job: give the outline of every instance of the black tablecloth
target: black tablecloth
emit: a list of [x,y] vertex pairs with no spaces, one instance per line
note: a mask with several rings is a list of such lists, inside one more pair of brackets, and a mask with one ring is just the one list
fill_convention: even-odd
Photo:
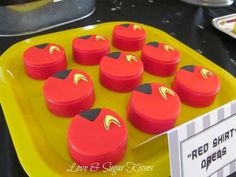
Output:
[[[201,53],[203,55],[222,67],[236,77],[236,52],[235,48],[236,44],[236,40],[218,31],[212,26],[211,21],[214,17],[230,14],[236,12],[236,2],[232,6],[221,8],[210,8],[194,6],[183,3],[176,0],[122,0],[97,0],[95,13],[86,19],[56,28],[37,34],[20,37],[0,38],[0,55],[9,47],[15,43],[24,39],[34,36],[83,26],[110,21],[117,21],[122,20],[139,22],[156,27],[167,32],[187,45]],[[22,177],[27,176],[19,162],[9,133],[2,110],[0,110],[0,177]],[[236,176],[235,174],[231,176]]]

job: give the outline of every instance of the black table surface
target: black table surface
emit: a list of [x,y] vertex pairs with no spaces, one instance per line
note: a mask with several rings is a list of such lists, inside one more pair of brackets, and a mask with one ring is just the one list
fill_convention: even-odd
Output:
[[[236,44],[236,40],[217,30],[212,26],[211,21],[213,18],[229,14],[236,12],[236,2],[231,6],[220,8],[209,8],[190,5],[181,2],[177,0],[131,0],[127,1],[115,0],[97,0],[95,13],[91,16],[83,20],[42,32],[37,34],[18,37],[12,37],[0,38],[0,55],[4,53],[10,46],[24,39],[39,35],[63,30],[80,27],[93,24],[111,21],[133,21],[142,23],[156,27],[170,34],[203,55],[235,76],[236,76],[236,52],[235,48]],[[14,147],[5,119],[2,109],[0,109],[0,177],[23,177],[27,176],[20,163],[18,160]],[[231,177],[236,176],[234,173]]]

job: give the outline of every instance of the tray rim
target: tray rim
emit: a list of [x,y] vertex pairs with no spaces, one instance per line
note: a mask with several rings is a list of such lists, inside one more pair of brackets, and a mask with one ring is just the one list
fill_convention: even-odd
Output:
[[[28,175],[32,175],[41,177],[42,176],[61,176],[57,172],[50,168],[49,168],[40,155],[34,148],[34,144],[31,139],[29,131],[23,121],[16,125],[11,121],[13,120],[6,117],[13,117],[17,114],[22,117],[22,112],[18,106],[14,99],[14,92],[8,84],[2,84],[3,80],[0,75],[0,88],[4,88],[3,92],[0,93],[0,100],[9,131],[11,135],[13,143],[17,153],[17,155],[22,166]],[[17,52],[18,48],[21,44],[30,43],[30,40],[36,40],[40,38],[52,35],[59,35],[66,32],[67,33],[83,29],[87,29],[92,26],[95,28],[106,25],[110,24],[111,25],[126,23],[132,23],[139,24],[143,26],[148,28],[153,31],[158,31],[161,35],[166,36],[170,39],[177,45],[181,45],[182,48],[186,49],[186,53],[194,52],[197,57],[201,57],[207,65],[213,65],[216,70],[221,70],[222,74],[228,76],[224,78],[230,81],[231,79],[235,79],[231,74],[219,66],[198,53],[193,49],[189,47],[185,44],[176,39],[167,33],[159,29],[152,26],[147,25],[140,23],[129,21],[115,21],[111,22],[107,22],[99,24],[90,25],[82,27],[51,33],[37,36],[27,39],[21,41],[15,44],[9,48],[0,57],[0,73],[2,68],[4,70],[4,66],[7,61],[7,56],[12,55],[12,51]],[[24,137],[24,142],[26,146],[28,146],[27,150],[24,149],[24,147],[19,145],[21,142],[19,136]],[[9,104],[11,108],[14,107],[14,112],[10,111]],[[26,150],[29,156],[24,156]],[[21,127],[19,132],[19,129],[15,130],[18,126]],[[236,82],[233,84],[236,89]],[[33,166],[31,162],[35,162]],[[41,168],[37,168],[39,165]],[[190,119],[192,120],[196,118]]]
[[221,29],[217,23],[219,21],[224,19],[225,18],[232,18],[230,17],[235,16],[236,18],[236,13],[232,13],[234,14],[231,14],[223,16],[217,17],[213,19],[212,20],[212,24],[215,28],[224,33],[236,39],[236,34],[233,33],[229,31],[223,30],[222,27]]

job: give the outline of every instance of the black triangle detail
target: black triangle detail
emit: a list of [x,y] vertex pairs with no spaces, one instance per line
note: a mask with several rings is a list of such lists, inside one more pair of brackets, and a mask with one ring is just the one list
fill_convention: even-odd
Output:
[[159,44],[157,43],[159,42],[151,42],[147,43],[147,45],[152,46],[157,48]]
[[91,35],[88,35],[84,36],[78,37],[84,39],[88,39],[92,36]]
[[78,114],[81,116],[86,119],[90,121],[93,121],[97,118],[101,111],[102,110],[98,108],[96,109],[92,109],[84,111]]
[[121,53],[122,52],[114,52],[109,54],[108,55],[108,56],[114,59],[118,59]]
[[195,71],[194,70],[194,66],[192,65],[186,65],[188,66],[181,67],[181,69],[191,72]]
[[128,27],[129,27],[130,24],[122,24],[119,26]]
[[65,79],[69,74],[71,72],[71,68],[70,70],[66,70],[62,71],[59,72],[54,74],[53,77],[61,79]]
[[48,44],[49,43],[44,43],[42,44],[36,45],[35,47],[42,49],[44,49]]
[[143,84],[139,86],[134,90],[141,92],[141,93],[150,94],[152,93],[151,86],[150,84]]

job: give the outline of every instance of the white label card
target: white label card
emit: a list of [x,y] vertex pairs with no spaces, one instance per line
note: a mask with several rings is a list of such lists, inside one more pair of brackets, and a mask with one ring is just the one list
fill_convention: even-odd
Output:
[[225,177],[231,174],[236,171],[236,100],[217,109],[195,119],[168,132],[169,148],[171,168],[171,176],[174,177]]

